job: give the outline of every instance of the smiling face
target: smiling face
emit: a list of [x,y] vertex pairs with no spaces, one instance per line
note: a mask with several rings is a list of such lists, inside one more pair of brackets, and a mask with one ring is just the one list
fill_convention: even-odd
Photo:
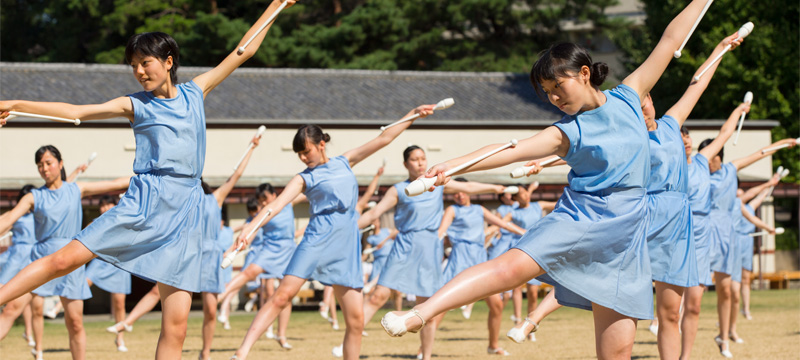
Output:
[[425,152],[421,149],[414,149],[409,155],[408,160],[404,162],[404,165],[408,171],[409,177],[411,179],[416,179],[423,174],[424,174],[427,169],[427,160]]
[[153,56],[143,56],[137,53],[132,56],[130,63],[134,76],[146,92],[160,89],[165,86],[171,86],[170,70],[173,64],[171,55],[165,60],[161,60]]
[[56,158],[50,151],[46,151],[42,156],[37,164],[37,168],[41,177],[48,185],[53,183],[57,181],[61,178],[61,170],[63,167],[63,162],[56,159]]
[[307,140],[305,145],[305,149],[297,153],[300,160],[309,168],[313,168],[328,161],[325,153],[325,146],[326,144],[324,140],[317,144]]

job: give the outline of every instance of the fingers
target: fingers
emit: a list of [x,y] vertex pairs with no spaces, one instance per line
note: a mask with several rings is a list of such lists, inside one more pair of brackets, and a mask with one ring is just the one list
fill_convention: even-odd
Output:
[[255,135],[251,141],[251,142],[254,147],[258,146],[260,142],[260,139],[261,137],[257,135],[256,137]]
[[433,114],[433,109],[435,105],[422,105],[414,109],[415,113],[419,114],[419,118],[422,118],[427,116]]

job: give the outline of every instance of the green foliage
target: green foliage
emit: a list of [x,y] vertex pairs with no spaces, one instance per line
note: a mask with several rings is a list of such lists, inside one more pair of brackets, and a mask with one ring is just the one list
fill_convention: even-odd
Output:
[[[742,46],[724,56],[716,73],[704,95],[691,114],[692,119],[725,119],[742,100],[747,91],[754,92],[754,101],[748,119],[771,119],[780,121],[781,126],[772,130],[773,140],[800,136],[800,127],[798,107],[800,100],[800,74],[798,64],[800,57],[800,2],[785,0],[757,2],[741,0],[717,0],[712,5],[686,46],[680,59],[674,60],[652,92],[656,109],[663,112],[678,100],[685,90],[694,73],[706,59],[713,49],[723,38],[736,32],[741,25],[749,21],[755,24],[754,32],[745,39]],[[642,0],[648,18],[644,26],[612,34],[612,37],[628,58],[627,66],[630,71],[643,62],[673,17],[685,7],[687,2],[683,0]],[[772,156],[776,168],[779,164],[791,169],[791,175],[785,180],[797,182],[800,171],[800,149],[796,148],[783,150]]]

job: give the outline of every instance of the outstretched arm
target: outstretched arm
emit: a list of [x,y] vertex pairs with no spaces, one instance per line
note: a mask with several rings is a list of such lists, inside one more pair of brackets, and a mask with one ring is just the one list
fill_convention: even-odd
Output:
[[[192,79],[203,91],[204,97],[230,75],[231,73],[254,55],[261,44],[272,24],[269,25],[255,37],[242,54],[238,53],[237,49],[250,39],[250,38],[277,9],[282,4],[281,0],[273,0],[261,16],[242,38],[235,49],[218,65],[213,69]],[[283,0],[288,2],[287,7],[291,6],[296,2],[293,0]]]
[[[241,246],[243,248],[248,245],[250,239],[247,238],[248,235],[254,228],[263,226],[278,214],[287,204],[291,203],[294,198],[304,190],[305,183],[300,175],[295,175],[286,186],[281,194],[273,201],[263,208],[255,215],[250,223],[246,224],[241,233],[235,242],[237,247]],[[266,214],[268,210],[272,210],[272,213],[259,225],[259,219]]]
[[765,153],[762,153],[762,150],[772,147],[785,144],[789,144],[789,147],[792,147],[796,145],[796,139],[790,138],[781,140],[759,150],[754,153],[743,158],[737,159],[730,162],[735,166],[738,171],[746,167],[763,158],[774,154],[778,150],[769,151]]
[[358,227],[363,228],[374,222],[379,217],[384,213],[395,206],[398,200],[396,187],[392,186],[386,192],[378,204],[373,208],[362,214],[358,221]]
[[370,183],[367,187],[363,195],[359,199],[356,205],[356,209],[359,214],[365,209],[370,199],[375,192],[378,186],[379,180],[384,171],[384,167],[380,167]]
[[495,225],[502,228],[519,235],[524,235],[526,231],[520,227],[509,221],[505,221],[482,206],[484,218],[489,224]]
[[131,177],[127,177],[122,177],[109,181],[83,182],[76,183],[81,192],[81,197],[89,196],[106,193],[112,191],[128,189]]
[[743,203],[748,203],[754,198],[762,192],[767,189],[771,186],[776,186],[780,179],[780,174],[773,174],[773,177],[769,180],[759,185],[753,187],[744,192],[744,193],[740,198]]
[[15,207],[1,215],[0,216],[0,234],[4,234],[10,231],[16,221],[24,215],[34,208],[34,199],[33,194],[29,193],[22,197]]
[[677,120],[679,126],[682,126],[690,114],[699,99],[707,87],[720,62],[714,62],[708,70],[707,76],[701,77],[699,81],[694,81],[694,76],[696,76],[712,62],[717,55],[721,53],[728,44],[731,44],[731,50],[740,45],[742,40],[738,39],[738,32],[725,38],[716,46],[712,53],[702,65],[695,73],[689,86],[684,94],[665,114],[671,116]]
[[[405,122],[389,128],[383,131],[375,138],[363,145],[348,151],[342,154],[349,160],[351,168],[361,161],[374,153],[389,144],[415,121],[415,120]],[[410,117],[415,114],[420,114],[418,119],[423,118],[433,113],[434,104],[420,106],[412,110],[402,118]]]
[[17,111],[73,119],[80,119],[80,121],[106,119],[120,117],[126,118],[130,121],[133,121],[133,107],[130,98],[123,96],[101,104],[76,105],[58,102],[41,102],[18,100],[0,101],[0,126],[6,125],[6,119],[9,115],[8,111]]
[[255,149],[259,144],[260,140],[260,136],[256,135],[250,141],[251,145],[241,163],[227,181],[214,191],[213,195],[217,201],[219,207],[222,207],[225,200],[243,174]]
[[454,219],[455,215],[455,210],[453,206],[449,206],[445,211],[438,232],[438,238],[441,239],[445,236]]
[[471,195],[482,194],[499,194],[503,192],[506,186],[469,181],[467,182],[459,182],[457,181],[446,184],[443,190],[446,193],[451,194],[459,192],[463,192]]
[[727,141],[734,132],[736,128],[741,112],[749,112],[750,104],[742,103],[732,112],[721,128],[719,133],[715,139],[711,143],[698,152],[710,161],[713,157],[717,155],[724,146]]
[[770,188],[762,190],[753,200],[746,204],[755,210],[759,208],[762,204],[764,199],[767,197],[770,192]]
[[639,94],[641,101],[649,93],[663,73],[673,57],[674,52],[678,49],[694,23],[702,11],[708,0],[694,0],[680,13],[672,20],[665,30],[660,40],[655,48],[641,66],[624,79],[622,83],[631,87]]
[[753,224],[757,227],[770,233],[774,235],[775,233],[775,228],[767,224],[762,220],[758,217],[754,215],[749,213],[742,204],[741,212],[744,217]]

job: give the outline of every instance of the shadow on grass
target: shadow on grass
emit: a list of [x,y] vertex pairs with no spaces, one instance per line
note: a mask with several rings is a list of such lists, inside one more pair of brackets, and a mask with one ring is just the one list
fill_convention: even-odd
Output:
[[41,351],[44,353],[55,353],[70,352],[70,349],[68,348],[48,348],[50,349],[45,349]]
[[657,345],[657,341],[635,341],[635,344],[648,345]]

